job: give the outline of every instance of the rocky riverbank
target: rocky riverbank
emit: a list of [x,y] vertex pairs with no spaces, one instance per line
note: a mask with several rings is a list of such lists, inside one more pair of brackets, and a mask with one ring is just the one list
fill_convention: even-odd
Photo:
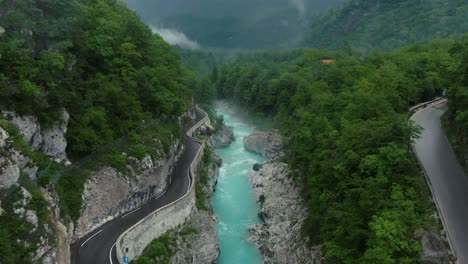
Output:
[[303,201],[300,195],[300,190],[289,176],[289,169],[287,164],[281,161],[283,156],[281,138],[281,136],[273,132],[258,132],[249,136],[244,139],[244,145],[246,149],[260,154],[267,158],[267,162],[260,166],[256,166],[256,172],[252,174],[251,181],[253,185],[256,198],[261,208],[259,215],[265,223],[252,226],[249,230],[251,234],[250,239],[255,243],[262,253],[264,257],[264,263],[282,263],[286,264],[295,263],[321,263],[322,260],[320,247],[308,247],[307,238],[302,236],[301,229],[306,216],[306,210],[303,205]]
[[225,126],[221,126],[223,127],[218,131],[209,137],[209,141],[210,145],[214,148],[226,147],[230,145],[235,139],[233,129],[232,127]]
[[[200,175],[204,173],[207,177],[207,183],[199,185],[206,200],[206,208],[202,209],[195,207],[191,215],[190,220],[186,225],[173,231],[172,235],[176,237],[177,250],[171,259],[171,263],[189,264],[194,263],[217,263],[219,255],[220,247],[218,236],[215,226],[216,222],[216,218],[213,214],[213,194],[219,173],[219,168],[222,162],[220,157],[212,150],[215,147],[228,147],[234,140],[234,136],[232,128],[223,126],[223,128],[211,135],[208,139],[210,150],[204,149],[210,152],[210,158],[203,160],[204,171]],[[187,232],[187,230],[192,230],[192,232]]]

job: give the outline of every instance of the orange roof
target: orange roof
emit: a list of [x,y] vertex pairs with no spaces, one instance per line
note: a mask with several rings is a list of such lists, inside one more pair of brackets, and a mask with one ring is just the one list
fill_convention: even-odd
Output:
[[327,60],[322,60],[322,62],[326,64],[330,64],[335,62],[335,60],[331,59],[325,59]]

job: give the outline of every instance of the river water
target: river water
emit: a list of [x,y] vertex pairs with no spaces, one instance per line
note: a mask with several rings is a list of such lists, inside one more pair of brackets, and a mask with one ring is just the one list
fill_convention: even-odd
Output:
[[214,213],[219,218],[216,226],[220,241],[220,256],[218,262],[220,264],[255,264],[262,263],[262,258],[261,254],[254,244],[247,240],[249,236],[248,227],[256,223],[262,223],[258,216],[259,207],[256,203],[252,186],[249,180],[249,175],[254,172],[252,168],[255,163],[261,163],[265,160],[259,155],[248,152],[243,148],[243,138],[255,130],[240,118],[233,115],[226,109],[218,110],[218,114],[223,115],[225,124],[233,127],[236,140],[229,147],[216,149],[216,152],[221,156],[223,163],[220,169],[220,173],[214,196]]

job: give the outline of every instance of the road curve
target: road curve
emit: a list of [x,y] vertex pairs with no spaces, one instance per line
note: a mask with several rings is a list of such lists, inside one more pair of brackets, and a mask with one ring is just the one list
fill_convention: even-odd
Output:
[[417,139],[414,145],[415,152],[429,179],[433,194],[445,223],[451,242],[454,252],[458,259],[458,264],[468,264],[468,180],[451,147],[445,135],[441,125],[441,118],[448,108],[446,100],[431,104],[431,105],[417,112],[410,118],[423,128],[421,138]]
[[184,136],[184,150],[177,162],[170,176],[171,180],[165,192],[161,195],[150,200],[136,210],[127,213],[105,224],[71,245],[71,264],[102,264],[109,263],[116,264],[120,262],[116,259],[115,248],[115,244],[118,237],[126,230],[154,211],[178,199],[186,193],[189,186],[188,169],[197,152],[200,147],[200,144]]

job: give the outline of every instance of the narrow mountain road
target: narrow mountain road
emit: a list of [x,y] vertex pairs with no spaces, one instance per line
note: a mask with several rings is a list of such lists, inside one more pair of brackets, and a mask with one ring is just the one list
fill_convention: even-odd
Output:
[[441,126],[441,118],[447,109],[447,101],[440,101],[429,106],[415,113],[411,118],[424,129],[420,139],[416,140],[414,146],[417,156],[421,163],[430,181],[435,198],[440,208],[440,212],[445,221],[448,234],[451,240],[455,255],[458,257],[458,264],[468,264],[468,179],[457,159],[447,139]]
[[[190,183],[188,176],[188,169],[197,152],[201,144],[191,140],[186,136],[184,139],[184,150],[181,156],[177,162],[171,175],[171,181],[166,191],[161,195],[152,199],[137,209],[121,216],[107,223],[81,239],[75,242],[71,247],[71,264],[101,264],[110,263],[115,264],[119,263],[115,254],[115,244],[117,239],[123,232],[154,211],[176,200],[184,195],[188,190]],[[202,117],[197,118],[199,121]],[[184,128],[184,132],[188,130]]]

